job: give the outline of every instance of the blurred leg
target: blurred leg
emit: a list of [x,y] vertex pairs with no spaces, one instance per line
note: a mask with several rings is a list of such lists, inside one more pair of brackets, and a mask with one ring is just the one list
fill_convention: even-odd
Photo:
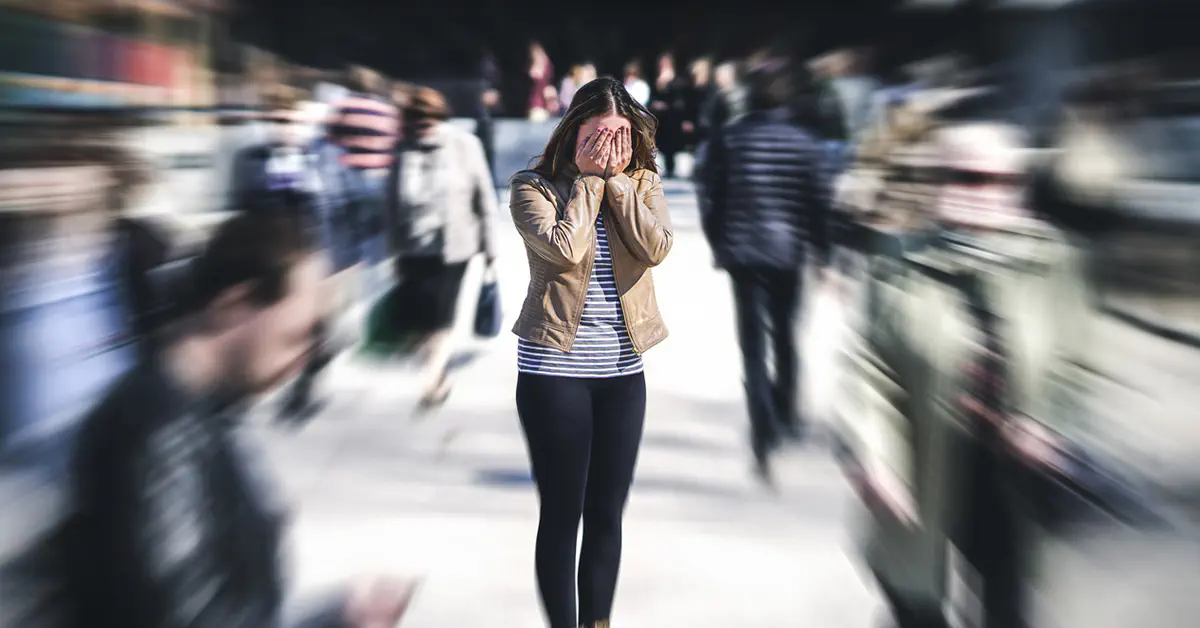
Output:
[[733,286],[739,341],[743,363],[744,380],[751,425],[751,445],[757,460],[762,464],[777,438],[773,408],[772,389],[767,370],[765,338],[766,332],[764,288],[760,274],[756,269],[746,268],[729,269]]
[[590,459],[593,422],[593,396],[585,379],[519,374],[516,394],[517,410],[526,439],[533,473],[540,501],[540,511],[535,554],[536,571],[540,594],[550,628],[577,628],[576,595],[576,546]]
[[796,313],[801,300],[802,280],[802,270],[771,271],[767,284],[767,298],[771,327],[775,365],[775,379],[773,383],[773,399],[775,403],[775,416],[784,433],[794,437],[801,436],[802,422],[798,415],[798,404],[800,382],[795,334]]
[[579,564],[578,583],[580,620],[585,626],[610,618],[618,575],[622,544],[622,519],[634,473],[638,451],[642,437],[646,406],[646,390],[644,374],[638,374],[605,380],[597,386],[593,404],[593,432],[583,514],[583,535]]

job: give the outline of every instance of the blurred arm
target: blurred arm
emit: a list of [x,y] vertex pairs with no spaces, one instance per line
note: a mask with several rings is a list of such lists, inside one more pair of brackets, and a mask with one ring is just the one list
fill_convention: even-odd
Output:
[[651,173],[645,190],[640,193],[632,179],[623,173],[609,178],[605,184],[605,192],[620,236],[627,249],[640,261],[648,266],[656,266],[664,261],[673,244],[673,233],[661,180],[657,174]]
[[563,217],[559,219],[555,203],[539,188],[536,177],[531,174],[522,174],[514,180],[510,198],[510,210],[515,224],[527,247],[544,259],[558,268],[569,268],[580,264],[589,251],[594,230],[594,225],[604,193],[605,180],[596,176],[582,176],[574,181]]
[[727,182],[728,157],[725,140],[725,131],[719,126],[715,126],[711,137],[701,176],[699,177],[701,193],[706,202],[701,203],[702,215],[706,234],[711,244],[714,236],[719,230],[723,221],[726,205],[725,198]]
[[806,187],[804,193],[808,201],[807,205],[809,222],[809,236],[815,257],[820,268],[828,267],[831,255],[831,242],[832,184],[835,177],[832,160],[828,158],[822,144],[814,141],[807,154],[808,164],[806,170],[809,174],[805,181]]

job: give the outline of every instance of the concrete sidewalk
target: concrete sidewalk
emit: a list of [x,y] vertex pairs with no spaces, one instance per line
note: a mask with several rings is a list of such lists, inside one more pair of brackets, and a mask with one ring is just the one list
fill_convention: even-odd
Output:
[[[649,403],[646,432],[625,528],[623,563],[614,620],[622,628],[675,626],[763,628],[801,626],[856,628],[874,627],[883,607],[852,561],[843,510],[853,498],[827,454],[814,446],[789,453],[779,463],[780,495],[767,494],[751,478],[733,317],[727,280],[715,271],[698,228],[689,185],[670,183],[669,198],[677,224],[677,240],[669,262],[655,270],[659,299],[673,336],[647,356]],[[488,625],[532,628],[542,625],[534,579],[533,556],[537,506],[514,406],[515,338],[507,333],[485,345],[468,343],[476,357],[462,369],[455,391],[443,411],[420,420],[413,418],[414,374],[401,364],[339,363],[327,382],[336,396],[325,415],[293,434],[260,425],[269,454],[297,505],[293,542],[299,587],[314,590],[359,572],[383,571],[425,575],[424,589],[404,625],[415,628]],[[520,241],[504,220],[500,274],[507,316],[516,316],[527,276]],[[809,355],[835,334],[827,315],[807,334]],[[810,367],[810,387],[822,389],[821,367]],[[469,276],[463,293],[475,291]],[[472,294],[463,295],[468,314]]]

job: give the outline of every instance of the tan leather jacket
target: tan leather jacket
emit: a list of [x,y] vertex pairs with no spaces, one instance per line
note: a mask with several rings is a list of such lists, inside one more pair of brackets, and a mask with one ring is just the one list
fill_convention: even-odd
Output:
[[639,355],[666,338],[667,332],[658,308],[650,268],[662,262],[672,247],[673,236],[660,177],[645,169],[604,179],[597,176],[579,176],[574,172],[566,172],[553,182],[531,171],[519,172],[512,180],[510,207],[515,224],[525,243],[530,267],[530,281],[527,297],[512,332],[531,342],[568,352],[572,349],[587,294],[596,244],[595,222],[598,212],[603,213],[623,315],[634,347]]

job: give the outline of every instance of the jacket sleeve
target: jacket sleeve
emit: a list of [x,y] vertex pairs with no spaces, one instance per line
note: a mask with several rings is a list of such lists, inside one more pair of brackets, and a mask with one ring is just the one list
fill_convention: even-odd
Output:
[[537,186],[532,177],[519,175],[514,181],[510,198],[510,208],[514,222],[527,247],[556,267],[569,268],[581,263],[588,252],[594,231],[594,225],[604,193],[605,182],[601,177],[585,176],[577,178],[573,184],[565,211],[559,219],[555,203]]
[[702,218],[710,244],[716,227],[720,226],[725,211],[728,161],[725,129],[720,126],[714,126],[710,139],[699,183],[700,193],[704,200],[701,204]]
[[480,239],[480,248],[487,258],[492,259],[496,257],[495,242],[495,224],[498,211],[495,185],[482,145],[478,138],[472,135],[466,135],[468,167],[473,188],[473,209],[479,221]]
[[824,268],[829,265],[831,256],[831,243],[833,182],[836,176],[833,161],[819,141],[814,141],[807,153],[808,164],[806,170],[810,174],[806,177],[804,193],[807,201],[809,224],[808,229],[810,241],[818,266]]
[[150,446],[152,450],[129,462],[128,485],[123,497],[122,520],[113,529],[117,538],[108,539],[125,550],[119,552],[127,557],[121,569],[129,603],[137,608],[137,624],[165,628],[227,628],[231,626],[261,626],[272,628],[279,625],[279,608],[270,597],[246,595],[232,587],[229,558],[212,551],[211,540],[220,533],[216,528],[221,523],[209,510],[202,482],[203,472],[175,450],[185,449],[168,434]]
[[673,246],[673,233],[661,180],[657,174],[652,173],[644,191],[639,192],[634,181],[624,174],[619,174],[608,179],[605,185],[607,198],[621,239],[628,250],[641,262],[652,267],[662,263]]

